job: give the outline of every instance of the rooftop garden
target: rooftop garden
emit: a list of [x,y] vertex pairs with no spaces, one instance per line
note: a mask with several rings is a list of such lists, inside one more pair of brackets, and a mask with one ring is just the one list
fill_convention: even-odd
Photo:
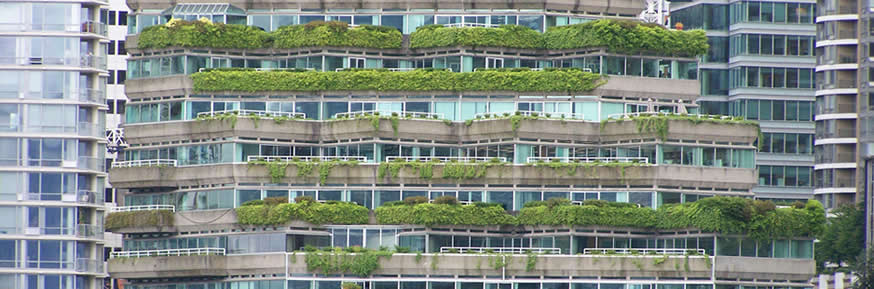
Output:
[[295,91],[300,92],[335,91],[378,91],[382,92],[395,91],[450,91],[454,92],[471,91],[551,92],[556,93],[588,92],[594,89],[605,82],[600,75],[576,69],[548,69],[537,71],[524,69],[499,69],[457,73],[441,69],[424,69],[402,72],[396,72],[380,69],[347,70],[336,72],[302,71],[297,70],[279,71],[258,71],[243,69],[223,69],[200,72],[191,75],[194,90],[202,92],[218,91],[235,92]]
[[698,115],[665,113],[643,113],[639,115],[628,115],[618,118],[609,118],[601,121],[601,130],[604,131],[609,123],[621,123],[627,120],[634,121],[636,129],[638,133],[653,133],[662,140],[666,140],[668,133],[671,120],[682,121],[688,121],[694,124],[708,123],[713,124],[740,125],[752,126],[758,129],[758,139],[762,139],[762,134],[759,125],[757,121],[746,120],[742,117],[735,117],[715,115]]
[[605,47],[610,51],[622,53],[643,53],[664,55],[693,56],[705,54],[708,48],[706,35],[702,30],[684,31],[667,29],[658,25],[626,20],[603,19],[580,24],[551,27],[548,31],[542,34],[524,26],[504,25],[497,28],[471,27],[444,27],[440,25],[421,26],[410,35],[410,48],[424,48],[458,46],[556,49],[571,49]]
[[366,25],[350,28],[345,22],[325,22],[319,21],[306,24],[284,26],[272,32],[266,32],[255,26],[215,23],[205,19],[190,21],[174,19],[165,24],[148,27],[140,33],[137,42],[138,48],[197,47],[244,49],[273,48],[291,48],[321,46],[378,48],[401,48],[402,34],[392,27]]
[[[660,230],[683,229],[697,229],[725,234],[744,234],[756,239],[766,239],[816,236],[823,230],[826,221],[824,208],[816,200],[810,200],[805,204],[799,202],[792,206],[778,208],[771,202],[735,197],[711,197],[690,203],[665,205],[656,210],[627,203],[616,203],[590,199],[577,206],[566,199],[554,199],[530,202],[515,216],[507,213],[500,204],[478,203],[463,205],[454,197],[446,196],[434,200],[430,204],[426,197],[410,197],[402,201],[389,202],[375,209],[377,224],[408,224],[428,226],[455,225],[538,225],[561,226],[608,226]],[[300,220],[318,224],[368,224],[368,209],[355,204],[340,202],[317,203],[305,197],[290,205],[285,198],[251,202],[237,208],[238,221],[242,224],[259,225],[278,225],[294,220]]]
[[[705,32],[698,30],[688,31],[672,30],[656,25],[626,20],[603,19],[580,24],[552,27],[543,34],[525,26],[513,25],[503,25],[495,28],[475,27],[445,27],[441,25],[428,25],[420,27],[410,35],[410,49],[460,46],[483,47],[499,47],[533,49],[571,49],[604,47],[611,51],[621,53],[641,53],[674,56],[695,56],[705,54],[708,48]],[[326,22],[318,21],[305,24],[284,26],[272,32],[266,32],[254,26],[213,23],[206,19],[187,21],[175,19],[165,24],[148,27],[141,32],[138,39],[138,48],[201,47],[242,49],[311,47],[316,46],[392,49],[402,48],[402,34],[393,27],[364,25],[352,28],[343,22]]]

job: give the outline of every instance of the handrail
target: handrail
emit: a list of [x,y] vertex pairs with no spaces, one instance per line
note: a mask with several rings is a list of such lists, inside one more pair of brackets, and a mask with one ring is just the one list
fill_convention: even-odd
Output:
[[[265,71],[284,70],[291,70],[288,68],[250,68],[248,69],[252,69],[255,71]],[[199,67],[198,72],[204,72],[205,70],[229,68],[231,67],[214,67],[212,68],[200,68]],[[317,71],[313,68],[294,68],[292,69],[298,70],[303,69],[301,70],[312,71]]]
[[112,162],[111,168],[122,168],[137,167],[160,166],[166,166],[177,167],[177,160],[167,159],[150,159],[148,160],[140,160],[120,161]]
[[478,27],[491,28],[495,28],[500,27],[500,25],[492,24],[481,23],[469,22],[466,22],[462,23],[453,23],[443,24],[444,27],[456,28],[469,27]]
[[[404,72],[413,71],[422,68],[373,68],[371,69],[376,69],[385,70],[393,72]],[[367,68],[356,68],[349,67],[345,68],[336,68],[334,72],[338,72],[353,69],[369,69]]]
[[388,115],[392,115],[394,113],[398,114],[399,117],[406,117],[421,118],[432,119],[430,118],[439,119],[443,119],[445,114],[441,113],[415,112],[409,111],[405,112],[395,111],[387,111],[368,110],[366,111],[344,112],[334,114],[333,117],[335,119],[340,117],[351,118],[355,118],[361,116],[365,116],[376,115],[376,113]]
[[255,155],[251,155],[246,158],[248,162],[256,161],[279,162],[287,162],[298,161],[302,162],[323,161],[331,161],[335,160],[344,161],[352,161],[367,162],[367,156],[273,156]]
[[452,246],[448,247],[440,247],[440,253],[499,253],[522,254],[530,253],[539,254],[561,254],[561,248],[543,247],[532,247],[528,248],[522,247],[459,247]]
[[[637,112],[633,113],[624,113],[610,114],[607,119],[619,119],[636,117],[643,116],[680,116],[681,114],[670,112]],[[733,117],[724,115],[710,115],[692,114],[682,115],[688,117],[704,118],[713,119],[733,119]]]
[[495,118],[499,118],[504,116],[504,114],[508,114],[507,116],[519,115],[523,116],[536,117],[543,117],[549,119],[562,119],[562,115],[567,120],[585,120],[584,114],[579,113],[561,112],[544,112],[532,111],[518,110],[516,111],[488,112],[482,113],[478,113],[474,115],[474,119],[483,119],[481,118],[489,119],[485,116],[494,116]]
[[252,115],[256,115],[260,117],[267,118],[272,118],[278,116],[284,116],[290,118],[305,118],[307,114],[299,112],[273,112],[256,110],[236,109],[226,110],[205,112],[201,112],[197,114],[198,117],[203,116],[213,116],[223,114],[235,114],[241,117],[247,117]]
[[110,258],[134,258],[145,257],[168,256],[181,256],[204,255],[218,255],[222,256],[226,254],[226,248],[220,248],[208,247],[206,248],[195,248],[173,249],[147,250],[123,251],[111,252]]
[[132,206],[127,206],[111,207],[108,212],[129,212],[135,211],[158,210],[169,210],[175,212],[175,205],[136,205]]
[[527,157],[526,161],[527,163],[546,162],[551,162],[556,161],[566,163],[570,163],[574,162],[581,163],[608,162],[631,163],[648,163],[649,159],[648,157]]
[[686,255],[690,252],[694,252],[698,255],[706,255],[706,251],[703,249],[693,249],[671,248],[650,248],[646,249],[630,248],[585,248],[583,253],[588,255],[591,254],[607,254],[632,255]]
[[386,156],[386,162],[390,162],[400,160],[407,162],[428,162],[432,161],[445,162],[489,162],[495,159],[499,160],[501,162],[505,162],[507,161],[505,157],[434,157],[424,156],[420,157],[412,156]]

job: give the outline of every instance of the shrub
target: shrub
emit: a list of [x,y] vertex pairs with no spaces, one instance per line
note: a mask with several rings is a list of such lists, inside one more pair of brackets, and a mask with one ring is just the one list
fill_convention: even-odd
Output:
[[407,72],[393,72],[383,69],[331,72],[255,71],[219,70],[194,73],[191,77],[195,91],[226,91],[249,92],[282,91],[312,92],[329,90],[336,91],[486,91],[549,92],[566,93],[590,91],[603,83],[600,75],[576,69],[567,69],[536,71],[527,70],[511,71],[490,70],[460,73],[442,70],[421,69]]
[[341,288],[344,289],[360,289],[363,288],[359,285],[355,283],[347,282],[343,282]]
[[231,24],[213,23],[208,20],[187,21],[174,19],[165,24],[146,27],[139,35],[137,42],[138,48],[193,47],[200,47],[246,49],[257,49],[271,46],[270,35],[257,27]]
[[297,203],[311,202],[315,202],[314,198],[311,196],[298,196],[294,198],[294,202]]
[[274,225],[283,224],[293,220],[300,220],[315,224],[366,224],[369,220],[369,210],[362,206],[348,202],[322,203],[315,202],[302,198],[299,202],[293,203],[284,203],[276,205],[260,205],[240,207],[236,209],[238,222],[242,224],[253,225]]
[[445,27],[441,25],[428,25],[419,27],[415,32],[410,34],[410,48],[423,48],[457,46],[486,47],[498,47],[527,48],[531,49],[544,47],[543,39],[540,33],[526,26],[514,25],[503,25],[497,28],[471,27],[455,28]]
[[105,230],[110,231],[125,228],[150,227],[168,227],[174,225],[174,215],[173,211],[167,210],[145,210],[143,211],[117,212],[109,213],[105,219]]
[[411,206],[393,206],[389,207],[383,206],[376,208],[375,212],[377,221],[381,224],[414,224],[427,226],[442,225],[493,225],[516,224],[514,217],[506,213],[502,206],[481,206],[467,205],[463,206],[431,203],[424,203]]
[[608,206],[609,203],[608,202],[604,200],[594,199],[588,199],[590,200],[585,200],[583,201],[583,205],[593,206],[600,207],[604,207]]
[[239,206],[249,206],[258,205],[262,205],[264,204],[264,200],[251,200],[244,202]]
[[424,196],[410,196],[412,197],[408,197],[403,200],[403,203],[407,205],[414,205],[422,203],[428,203],[428,198]]
[[531,201],[524,203],[523,208],[535,207],[544,206],[546,205],[545,202],[541,201]]
[[556,207],[561,206],[571,205],[571,201],[567,199],[563,198],[550,198],[544,202],[547,207],[552,208]]
[[268,205],[277,205],[279,204],[288,203],[288,197],[268,197],[263,199],[263,204]]
[[433,203],[436,204],[454,205],[458,205],[459,203],[458,199],[456,197],[452,196],[441,196],[434,199]]
[[610,51],[625,53],[652,53],[664,55],[697,56],[705,54],[708,49],[707,38],[704,31],[698,30],[687,31],[675,30],[670,30],[660,26],[635,21],[603,19],[580,24],[552,27],[544,34],[546,49],[571,49],[589,47],[605,47]]

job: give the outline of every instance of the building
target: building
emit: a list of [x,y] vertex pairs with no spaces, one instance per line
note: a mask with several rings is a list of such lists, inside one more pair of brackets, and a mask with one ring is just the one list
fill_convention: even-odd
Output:
[[814,182],[815,176],[818,181],[828,169],[820,168],[814,174],[814,160],[829,159],[846,153],[842,150],[836,151],[834,145],[819,146],[830,150],[820,150],[814,156],[814,115],[827,114],[823,105],[814,106],[814,69],[815,65],[814,48],[816,28],[814,21],[815,1],[772,2],[768,1],[672,1],[671,25],[681,25],[683,29],[706,29],[710,49],[700,65],[701,97],[698,102],[703,113],[741,116],[747,119],[759,121],[764,136],[761,148],[757,155],[758,185],[754,190],[756,198],[780,201],[789,201],[816,197],[828,207],[832,204],[822,193],[824,182]]
[[[808,289],[814,273],[812,225],[824,222],[824,209],[814,200],[802,208],[778,208],[738,197],[754,197],[757,123],[737,118],[697,115],[700,91],[697,55],[707,52],[703,33],[675,31],[628,21],[641,10],[636,2],[611,2],[609,6],[587,6],[565,1],[434,3],[406,2],[272,2],[232,1],[225,3],[130,1],[128,52],[124,130],[129,146],[111,167],[110,182],[120,191],[118,211],[107,216],[107,229],[124,235],[123,248],[108,261],[110,274],[135,289],[224,288],[636,288],[735,289],[745,285]],[[706,215],[694,212],[722,212],[722,206],[734,207],[739,214]],[[258,27],[229,26],[215,23],[248,24]],[[763,225],[746,231],[746,223]]]
[[106,25],[100,21],[100,7],[108,3],[98,0],[77,1],[1,1],[0,8],[0,52],[3,56],[0,71],[0,123],[0,175],[1,215],[6,222],[0,235],[0,284],[9,288],[102,288],[105,275],[103,256],[104,186],[106,177],[104,157],[106,146],[104,138],[106,69]]

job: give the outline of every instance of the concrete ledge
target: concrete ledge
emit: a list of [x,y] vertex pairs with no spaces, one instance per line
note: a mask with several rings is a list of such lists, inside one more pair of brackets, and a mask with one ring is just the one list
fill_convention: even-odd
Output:
[[[380,268],[371,274],[378,275],[424,274],[430,275],[477,276],[593,276],[609,277],[711,278],[714,273],[716,278],[744,278],[778,280],[795,280],[800,276],[807,278],[813,275],[814,260],[777,259],[771,258],[747,258],[751,260],[731,260],[732,257],[717,257],[715,263],[707,260],[713,257],[699,256],[670,256],[664,260],[664,256],[592,255],[541,255],[537,256],[517,255],[433,254],[422,254],[421,258],[413,254],[395,254],[390,258],[380,258]],[[108,270],[113,277],[126,279],[200,277],[257,274],[322,274],[307,269],[305,252],[289,256],[284,253],[266,253],[255,255],[151,257],[110,259]],[[528,268],[529,258],[536,258],[532,267]],[[495,263],[507,263],[506,267],[501,267]]]
[[[381,119],[377,131],[368,119],[324,121],[289,120],[278,123],[271,119],[256,120],[246,117],[239,117],[234,125],[230,120],[201,120],[125,125],[125,137],[128,143],[136,144],[160,143],[180,140],[237,137],[272,139],[291,139],[318,142],[378,137],[385,139],[417,139],[460,144],[464,142],[511,138],[538,139],[549,141],[558,140],[582,143],[615,142],[658,138],[655,132],[639,132],[634,121],[609,121],[602,130],[599,122],[548,120],[522,120],[514,132],[510,119],[496,119],[473,121],[469,127],[461,122],[455,122],[450,125],[438,120],[398,119],[397,134],[389,119]],[[695,124],[687,120],[669,120],[667,138],[694,140],[701,142],[720,142],[751,147],[758,135],[755,127],[747,125],[704,123]]]
[[[696,167],[674,165],[580,168],[570,176],[565,169],[556,169],[519,165],[489,168],[481,179],[443,179],[443,165],[433,165],[433,179],[423,179],[414,169],[403,169],[395,178],[378,176],[378,164],[361,164],[353,166],[338,166],[333,168],[324,183],[379,184],[452,184],[557,185],[583,187],[609,186],[615,188],[620,186],[649,187],[667,186],[672,187],[683,187],[688,190],[696,188],[730,188],[740,191],[749,191],[756,183],[756,169],[728,168]],[[113,168],[110,172],[110,181],[114,187],[123,188],[174,187],[235,183],[273,183],[266,166],[237,163],[183,167],[151,167]],[[286,183],[311,184],[319,183],[320,178],[316,170],[308,176],[297,177],[298,168],[290,164],[286,169],[286,177],[279,182]],[[708,190],[709,194],[720,194]],[[734,191],[733,195],[742,194]]]
[[762,258],[748,257],[722,256],[717,256],[714,263],[716,271],[721,273],[720,278],[755,279],[790,280],[807,280],[816,274],[815,263],[813,259]]

